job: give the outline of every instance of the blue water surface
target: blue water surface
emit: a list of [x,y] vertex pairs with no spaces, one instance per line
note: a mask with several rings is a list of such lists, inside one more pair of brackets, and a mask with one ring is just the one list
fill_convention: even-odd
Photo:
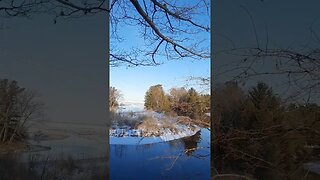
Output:
[[[110,145],[110,180],[124,179],[128,179],[132,180],[137,179],[196,179],[203,180],[210,179],[210,131],[207,129],[203,129],[194,136],[187,138],[166,142],[143,145]],[[187,153],[185,149],[189,149]]]

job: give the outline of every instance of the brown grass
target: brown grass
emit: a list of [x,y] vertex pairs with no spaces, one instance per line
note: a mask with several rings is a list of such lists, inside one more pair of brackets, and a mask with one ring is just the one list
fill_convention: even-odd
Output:
[[23,151],[28,149],[28,147],[27,143],[21,142],[16,142],[14,143],[0,143],[0,155],[3,154],[11,153],[16,152]]
[[122,126],[126,125],[132,128],[134,128],[139,124],[140,120],[139,119],[131,118],[133,117],[121,116],[120,114],[116,113],[110,113],[111,120],[112,124],[118,124],[116,125]]
[[149,116],[143,119],[143,122],[138,125],[137,128],[143,130],[143,136],[147,136],[145,137],[152,136],[159,136],[161,135],[160,132],[161,129],[168,129],[172,132],[177,133],[176,123],[174,123],[168,118],[164,118],[157,120]]
[[149,117],[144,117],[143,122],[138,125],[137,128],[138,129],[139,129],[143,130],[143,136],[159,136],[160,134],[160,128],[157,123],[157,120],[153,119],[155,118]]

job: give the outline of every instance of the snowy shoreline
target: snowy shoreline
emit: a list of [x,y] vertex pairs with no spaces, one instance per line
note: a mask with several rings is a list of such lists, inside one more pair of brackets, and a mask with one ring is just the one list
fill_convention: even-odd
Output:
[[194,135],[201,130],[199,127],[197,127],[193,130],[189,129],[185,129],[184,131],[180,131],[176,134],[168,130],[167,133],[157,137],[156,136],[152,137],[148,137],[130,136],[121,136],[123,137],[110,136],[109,144],[114,145],[138,145],[149,144],[165,142],[183,138],[192,136]]
[[[136,107],[135,111],[131,111],[127,107],[123,109],[119,109],[116,116],[112,126],[109,130],[110,144],[120,144],[129,145],[148,144],[165,142],[192,136],[201,130],[200,126],[195,125],[189,117],[181,116],[168,116],[163,113],[160,113],[152,111],[146,111],[140,108],[138,112]],[[121,123],[124,118],[125,121]]]

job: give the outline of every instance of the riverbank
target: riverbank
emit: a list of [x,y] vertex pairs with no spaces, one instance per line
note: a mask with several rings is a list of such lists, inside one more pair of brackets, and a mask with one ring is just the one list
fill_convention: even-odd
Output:
[[164,142],[191,136],[195,135],[201,128],[199,125],[195,124],[193,120],[188,117],[184,116],[172,116],[161,113],[150,111],[142,111],[140,112],[125,112],[119,113],[114,115],[111,128],[109,129],[110,144],[148,144],[155,143]]

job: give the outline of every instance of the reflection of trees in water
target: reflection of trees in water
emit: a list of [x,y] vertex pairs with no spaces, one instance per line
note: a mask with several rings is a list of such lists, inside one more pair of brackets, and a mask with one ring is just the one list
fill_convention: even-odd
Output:
[[115,155],[120,158],[122,158],[125,152],[124,152],[126,148],[126,146],[124,145],[112,145],[114,148]]
[[171,149],[172,148],[178,148],[182,146],[181,140],[174,140],[172,141],[168,141],[168,143]]
[[201,139],[201,135],[200,131],[195,134],[195,135],[190,137],[184,138],[181,139],[184,145],[185,153],[187,156],[191,156],[196,149],[197,149],[198,143],[199,143]]
[[141,145],[137,145],[136,147],[136,150],[149,150],[153,147],[154,147],[155,144],[145,144]]
[[198,144],[201,140],[201,135],[200,131],[195,134],[195,135],[188,137],[182,138],[178,140],[168,141],[170,148],[179,148],[179,149],[183,147],[184,149],[184,151],[187,156],[191,156],[196,149],[198,148]]
[[125,151],[129,148],[133,148],[134,147],[136,151],[136,152],[140,152],[152,150],[150,149],[156,145],[157,144],[144,144],[142,145],[132,145],[134,146],[126,145],[112,145],[114,149],[114,152],[117,157],[121,158],[125,155]]

